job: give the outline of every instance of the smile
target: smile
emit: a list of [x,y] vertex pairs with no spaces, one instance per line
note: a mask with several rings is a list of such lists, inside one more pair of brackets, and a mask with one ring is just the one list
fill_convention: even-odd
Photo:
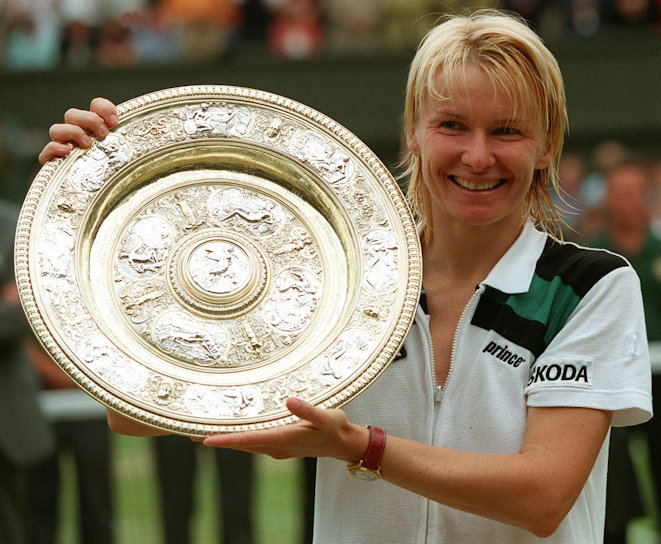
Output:
[[449,176],[452,181],[461,187],[468,190],[477,191],[484,191],[492,189],[503,183],[504,183],[505,179],[498,179],[491,181],[480,183],[476,183],[469,181],[465,179],[454,176]]

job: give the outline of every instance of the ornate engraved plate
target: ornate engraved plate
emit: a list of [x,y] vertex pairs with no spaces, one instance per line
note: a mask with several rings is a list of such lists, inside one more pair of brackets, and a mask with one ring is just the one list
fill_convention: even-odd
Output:
[[26,198],[18,226],[15,259],[20,296],[29,319],[42,344],[61,368],[94,398],[129,417],[158,428],[193,436],[277,426],[295,421],[283,402],[294,395],[323,407],[340,407],[370,385],[397,354],[412,322],[421,284],[421,257],[415,225],[404,198],[393,178],[370,150],[351,133],[327,117],[297,102],[261,91],[235,87],[201,86],[171,89],[139,97],[119,106],[121,122],[104,141],[46,164],[38,174]]

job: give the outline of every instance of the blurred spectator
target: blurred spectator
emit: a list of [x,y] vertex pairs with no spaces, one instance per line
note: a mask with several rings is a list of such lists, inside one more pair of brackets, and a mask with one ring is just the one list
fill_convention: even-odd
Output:
[[71,68],[80,69],[87,67],[94,61],[94,29],[90,24],[82,20],[72,20],[66,24],[63,30],[62,43],[62,62],[67,66]]
[[113,18],[106,21],[100,31],[99,39],[96,47],[95,58],[99,65],[109,67],[129,67],[135,65],[138,59],[138,53],[136,45],[133,40],[130,30],[120,19]]
[[600,30],[602,23],[603,16],[602,11],[602,0],[567,0],[568,6],[567,16],[569,28],[576,34],[580,36],[593,36]]
[[322,0],[322,10],[326,27],[326,46],[328,50],[354,53],[359,52],[373,52],[383,46],[381,35],[382,10],[383,6],[382,0],[365,0],[358,2],[351,0]]
[[531,23],[536,24],[539,16],[541,13],[544,6],[547,2],[543,2],[542,0],[506,0],[502,7],[515,12],[519,14]]
[[181,47],[183,57],[189,60],[217,59],[229,50],[242,22],[242,13],[240,4],[234,0],[162,0],[163,16],[167,18],[176,30]]
[[[29,500],[32,516],[30,531],[30,544],[56,544],[60,501],[60,454],[70,452],[75,460],[78,497],[79,542],[83,544],[112,544],[114,537],[111,478],[111,454],[110,433],[105,418],[59,421],[54,423],[57,450],[42,462],[31,467],[28,472],[29,490]],[[55,364],[40,346],[33,342],[27,345],[30,358],[41,379],[44,389],[71,389],[76,387],[66,374]]]
[[34,464],[40,462],[53,452],[54,441],[51,427],[45,419],[38,405],[36,380],[24,349],[24,341],[33,335],[20,304],[13,275],[13,246],[18,210],[16,206],[0,200],[0,504],[0,543],[26,544],[29,525],[27,470]]
[[567,32],[567,7],[564,2],[551,2],[544,0],[507,0],[500,2],[499,6],[517,13],[522,16],[541,37],[546,40],[558,40],[565,36]]
[[656,0],[606,0],[605,22],[610,25],[622,27],[637,27],[653,25],[657,21],[658,11]]
[[661,238],[661,156],[657,156],[651,159],[650,166],[649,165],[652,187],[652,201],[651,208],[652,217],[651,221],[653,230],[657,236]]
[[123,20],[131,30],[138,58],[138,62],[142,64],[161,64],[178,61],[182,54],[174,24],[160,4],[154,3],[142,11],[133,11],[124,15]]
[[40,70],[53,68],[59,62],[60,48],[60,37],[59,20],[54,0],[35,0],[31,2],[14,0],[6,7],[5,20],[3,29],[5,42],[4,53],[4,65],[10,69],[19,70]]
[[582,188],[582,194],[585,205],[585,215],[583,226],[583,236],[591,236],[601,227],[603,208],[603,201],[605,193],[605,172],[609,171],[618,165],[628,160],[630,152],[626,146],[617,141],[608,140],[600,143],[593,148],[591,155],[592,168],[585,178]]
[[[605,219],[604,228],[598,236],[586,241],[587,245],[609,249],[621,254],[628,259],[640,277],[648,338],[650,342],[661,342],[661,240],[654,235],[650,227],[650,200],[651,180],[649,172],[641,163],[623,162],[612,167],[605,172],[605,197],[604,201]],[[643,513],[638,494],[638,488],[628,449],[628,428],[612,428],[609,462],[609,472],[606,511],[606,544],[620,544],[624,542],[628,522]],[[653,477],[659,502],[658,490],[661,490],[661,425],[658,417],[641,426],[648,438]],[[657,414],[661,404],[661,376],[653,374],[652,382],[653,407]]]
[[[165,544],[188,544],[191,540],[191,522],[194,512],[194,484],[197,465],[197,453],[203,447],[186,437],[169,435],[156,437],[157,471],[160,488]],[[254,455],[242,451],[218,449],[212,453],[216,462],[217,473],[220,478],[220,496],[218,511],[222,524],[222,542],[234,544],[252,544],[254,540],[253,505],[254,473]]]
[[303,517],[302,538],[301,542],[305,544],[313,542],[314,512],[315,488],[316,484],[316,475],[317,459],[312,457],[307,457],[302,459],[303,484]]
[[270,0],[237,0],[238,3],[242,5],[243,13],[243,23],[239,31],[239,38],[241,42],[252,44],[266,44],[267,40],[267,31],[271,18],[271,13],[268,5]]
[[437,0],[422,0],[415,2],[407,0],[383,0],[383,8],[384,24],[383,28],[385,45],[392,50],[408,50],[415,47],[439,17],[447,11],[445,3]]
[[268,42],[271,50],[279,56],[291,59],[301,59],[313,57],[319,53],[322,47],[324,38],[321,21],[321,13],[318,0],[270,0],[270,8],[273,15],[267,31]]
[[86,24],[92,28],[99,28],[109,16],[108,9],[112,6],[113,2],[106,2],[103,0],[58,0],[57,9],[65,25],[71,21],[80,21]]

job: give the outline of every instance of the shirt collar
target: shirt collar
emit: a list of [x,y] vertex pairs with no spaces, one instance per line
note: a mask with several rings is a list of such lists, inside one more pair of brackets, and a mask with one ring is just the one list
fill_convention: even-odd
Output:
[[536,264],[544,248],[547,239],[547,235],[537,230],[529,220],[524,226],[518,238],[496,264],[482,283],[507,294],[522,293],[528,291],[536,268]]

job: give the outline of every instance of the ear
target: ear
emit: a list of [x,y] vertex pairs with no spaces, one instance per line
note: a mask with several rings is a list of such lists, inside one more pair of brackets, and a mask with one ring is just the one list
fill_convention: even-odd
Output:
[[412,126],[408,132],[407,137],[407,146],[411,153],[419,158],[421,155],[419,145],[416,136],[416,131],[415,126]]
[[540,157],[539,157],[535,166],[535,169],[540,170],[546,169],[550,166],[551,162],[551,154],[550,145],[551,144],[547,143],[544,151]]

